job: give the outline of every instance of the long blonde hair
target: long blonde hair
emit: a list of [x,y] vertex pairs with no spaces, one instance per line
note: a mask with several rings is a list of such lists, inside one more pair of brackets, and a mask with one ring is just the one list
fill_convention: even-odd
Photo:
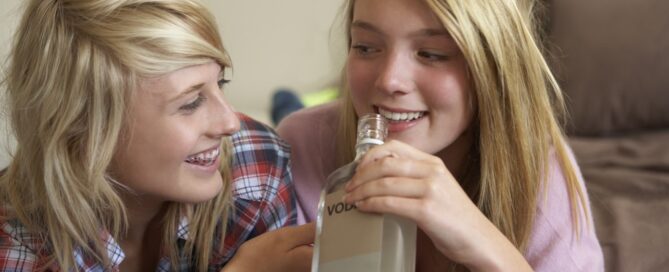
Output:
[[[15,35],[5,82],[11,123],[17,142],[17,148],[5,174],[0,179],[0,200],[17,219],[46,242],[45,249],[51,258],[63,271],[69,271],[75,264],[73,250],[81,248],[84,254],[95,258],[109,268],[110,264],[105,246],[100,238],[100,229],[107,229],[113,237],[120,237],[128,228],[125,207],[118,194],[123,188],[108,175],[108,170],[128,116],[126,107],[140,79],[161,75],[189,66],[216,61],[223,68],[230,67],[230,61],[221,41],[214,18],[203,5],[194,0],[33,0],[27,3],[26,11]],[[215,233],[221,235],[218,242],[222,247],[230,200],[230,141],[225,140],[221,166],[225,187],[213,200],[198,204],[170,203],[166,213],[163,242],[175,270],[179,259],[186,258],[200,270],[205,272],[213,249]],[[177,227],[182,218],[188,218],[188,239],[183,250],[186,256],[179,256],[177,248]]]
[[[470,156],[477,166],[474,174],[475,180],[466,180],[475,184],[462,184],[480,209],[522,253],[526,249],[532,228],[537,206],[538,192],[546,186],[551,148],[555,152],[566,180],[571,203],[573,226],[576,232],[579,228],[579,209],[587,217],[584,194],[580,188],[578,178],[569,156],[559,119],[564,117],[565,108],[560,89],[545,60],[535,38],[538,30],[532,28],[534,4],[530,1],[501,0],[491,1],[424,0],[454,39],[465,57],[468,67],[478,111],[471,127],[476,131],[473,152]],[[338,163],[349,161],[353,158],[356,116],[349,93],[345,86],[338,134],[338,144],[343,147],[338,157]],[[354,0],[349,0],[345,6],[348,25],[353,19]]]

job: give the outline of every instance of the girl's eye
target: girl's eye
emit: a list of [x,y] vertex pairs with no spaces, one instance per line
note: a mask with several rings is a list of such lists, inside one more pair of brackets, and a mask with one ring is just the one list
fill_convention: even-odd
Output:
[[356,44],[358,45],[352,45],[351,47],[353,51],[359,55],[363,56],[367,56],[378,51],[378,50],[369,46],[360,44]]
[[224,85],[228,84],[231,81],[228,79],[221,79],[218,81],[218,85],[219,89],[222,89]]
[[449,57],[446,55],[438,53],[436,53],[428,51],[420,51],[416,54],[420,57],[428,61],[443,61],[448,60]]
[[199,108],[206,99],[206,97],[200,93],[201,94],[198,94],[197,98],[187,104],[184,105],[179,108],[180,111],[184,111],[185,112],[190,113],[194,112],[197,108]]

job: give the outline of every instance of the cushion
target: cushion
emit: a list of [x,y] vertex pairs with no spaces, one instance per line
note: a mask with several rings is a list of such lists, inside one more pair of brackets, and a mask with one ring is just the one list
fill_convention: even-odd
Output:
[[570,116],[568,130],[569,135],[592,136],[603,136],[624,134],[641,130],[653,130],[669,127],[669,15],[669,1],[662,0],[546,0],[548,5],[547,39],[552,65],[558,79],[566,94]]
[[665,271],[669,264],[669,255],[666,250],[669,240],[667,233],[669,229],[669,130],[663,130],[619,137],[571,137],[570,142],[584,177],[590,199],[595,227],[604,254],[606,270],[610,272],[635,271]]

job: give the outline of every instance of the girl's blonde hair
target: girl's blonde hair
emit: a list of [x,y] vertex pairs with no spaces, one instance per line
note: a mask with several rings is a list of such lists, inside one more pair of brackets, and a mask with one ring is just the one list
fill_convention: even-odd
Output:
[[[467,62],[473,89],[474,100],[478,103],[476,117],[470,127],[475,131],[474,147],[469,158],[475,166],[467,176],[471,179],[460,181],[467,192],[480,209],[522,253],[526,249],[537,207],[538,192],[546,186],[551,148],[555,152],[566,180],[571,203],[574,231],[579,229],[579,209],[588,218],[585,207],[585,199],[566,147],[565,138],[558,119],[564,117],[565,108],[560,89],[545,60],[536,39],[537,29],[533,29],[535,4],[528,0],[463,1],[457,0],[424,0],[459,46]],[[338,159],[339,164],[352,160],[354,147],[356,116],[348,90],[344,87],[342,110],[339,126],[338,144],[342,147]],[[352,23],[354,0],[348,0],[346,7],[347,24]]]
[[[121,237],[128,228],[125,206],[118,193],[124,189],[107,174],[120,137],[130,137],[120,132],[129,117],[126,108],[141,79],[162,75],[189,66],[216,61],[223,69],[230,66],[230,60],[223,46],[214,18],[201,3],[194,0],[33,0],[27,3],[26,11],[15,35],[7,75],[5,79],[11,124],[17,141],[17,147],[11,163],[0,181],[0,200],[16,218],[45,241],[45,250],[64,272],[74,267],[73,250],[81,247],[84,255],[92,256],[109,268],[110,263],[104,243],[100,238],[100,229],[107,229],[113,237]],[[225,188],[213,200],[198,204],[170,203],[166,213],[163,242],[175,270],[179,259],[186,258],[201,271],[206,271],[212,251],[214,242],[222,246],[230,201],[230,141],[225,139],[221,167]],[[188,220],[188,239],[182,251],[186,256],[180,256],[177,247],[177,227],[184,217]]]

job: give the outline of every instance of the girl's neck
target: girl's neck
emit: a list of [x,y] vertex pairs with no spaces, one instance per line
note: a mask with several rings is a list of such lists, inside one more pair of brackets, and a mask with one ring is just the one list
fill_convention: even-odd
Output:
[[128,227],[125,235],[121,240],[140,241],[147,231],[154,231],[162,226],[162,220],[167,206],[165,201],[154,199],[150,197],[125,194],[122,197],[125,205],[128,218]]
[[128,226],[124,236],[118,238],[119,244],[123,250],[125,258],[121,265],[121,271],[144,271],[155,270],[162,249],[163,219],[167,204],[163,201],[157,201],[147,197],[132,196],[127,194],[122,196],[126,207],[128,219]]

